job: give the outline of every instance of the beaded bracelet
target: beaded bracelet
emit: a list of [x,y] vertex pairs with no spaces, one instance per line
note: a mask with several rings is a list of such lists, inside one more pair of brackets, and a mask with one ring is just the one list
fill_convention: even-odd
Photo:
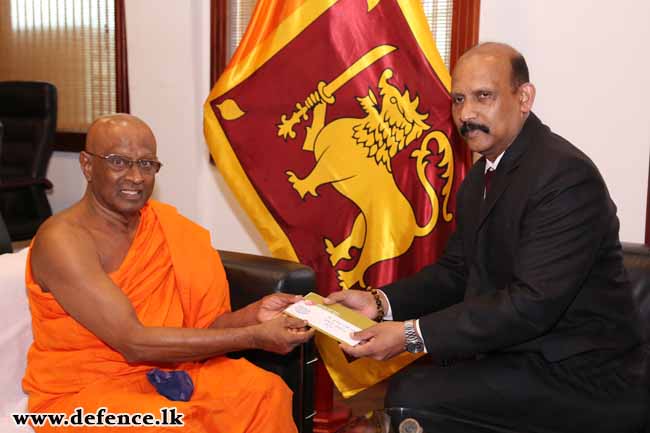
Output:
[[385,314],[384,308],[382,303],[381,298],[377,290],[373,288],[369,289],[375,300],[377,309],[377,315],[374,320],[379,322],[383,321]]

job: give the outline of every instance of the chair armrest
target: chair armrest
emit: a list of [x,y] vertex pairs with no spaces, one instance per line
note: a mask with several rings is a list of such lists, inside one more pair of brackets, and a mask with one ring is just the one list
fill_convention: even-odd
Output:
[[650,256],[650,247],[644,244],[629,242],[621,242],[622,250],[624,255],[641,256]]
[[633,297],[639,316],[639,328],[643,341],[647,346],[650,341],[650,247],[642,244],[622,242],[622,247],[624,263],[632,288]]
[[225,269],[231,292],[231,305],[233,310],[241,308],[269,294],[278,292],[304,295],[316,289],[315,272],[309,267],[302,264],[280,259],[250,254],[218,250]]
[[[235,310],[243,307],[269,294],[280,292],[303,295],[316,290],[315,272],[308,266],[285,260],[250,254],[219,250],[230,288],[231,308]],[[233,358],[244,357],[254,364],[280,376],[293,392],[293,416],[299,433],[312,433],[314,412],[313,399],[314,363],[316,359],[314,342],[310,341],[297,347],[286,356],[257,350],[250,350],[227,354]]]

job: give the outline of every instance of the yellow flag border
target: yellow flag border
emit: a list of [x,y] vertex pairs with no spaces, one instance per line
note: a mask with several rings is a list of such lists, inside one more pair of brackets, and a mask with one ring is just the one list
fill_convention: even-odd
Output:
[[[274,31],[259,44],[251,47],[245,45],[251,39],[252,27],[248,28],[237,51],[250,49],[249,53],[237,63],[244,66],[230,65],[221,76],[210,93],[204,105],[204,134],[212,156],[230,189],[260,232],[272,255],[276,257],[298,262],[297,254],[287,236],[268,210],[243,169],[209,103],[244,81],[339,0],[307,0],[292,13],[277,25]],[[418,0],[397,0],[398,4],[418,44],[444,86],[449,92],[451,83],[451,78],[437,50],[420,4]],[[259,1],[251,21],[259,14],[263,14],[267,11],[259,6]]]

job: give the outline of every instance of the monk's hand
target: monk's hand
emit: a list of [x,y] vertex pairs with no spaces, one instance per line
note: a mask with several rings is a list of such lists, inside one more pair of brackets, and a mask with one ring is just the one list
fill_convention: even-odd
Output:
[[[324,299],[324,304],[330,304],[339,303],[360,313],[369,318],[374,319],[378,316],[377,305],[374,297],[370,292],[362,290],[353,290],[349,289],[331,293],[328,297]],[[384,309],[386,312],[386,307]]]
[[256,320],[257,318],[258,323],[264,322],[275,318],[281,314],[288,306],[303,299],[302,296],[283,293],[276,293],[271,295],[267,295],[258,302],[257,307]]
[[284,354],[288,353],[296,347],[312,338],[315,331],[307,328],[307,322],[303,320],[298,319],[284,315],[281,315],[254,326],[253,327],[253,342],[254,348],[277,353]]
[[404,322],[386,321],[361,331],[352,334],[352,337],[362,342],[354,346],[343,343],[340,344],[341,349],[351,356],[356,358],[367,357],[377,360],[387,360],[401,353],[405,350]]

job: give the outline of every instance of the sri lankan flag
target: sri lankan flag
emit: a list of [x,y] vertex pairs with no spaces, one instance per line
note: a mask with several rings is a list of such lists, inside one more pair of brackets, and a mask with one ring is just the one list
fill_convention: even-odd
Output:
[[[217,166],[260,231],[274,256],[305,263],[317,270],[319,291],[324,295],[339,289],[379,287],[407,275],[436,260],[454,227],[455,192],[464,176],[469,156],[458,140],[450,117],[449,74],[439,56],[418,0],[260,0],[238,49],[207,99],[204,109],[206,138]],[[406,353],[387,363],[363,359],[348,362],[334,341],[320,336],[316,340],[331,377],[344,396],[351,396],[393,373],[415,359]]]

